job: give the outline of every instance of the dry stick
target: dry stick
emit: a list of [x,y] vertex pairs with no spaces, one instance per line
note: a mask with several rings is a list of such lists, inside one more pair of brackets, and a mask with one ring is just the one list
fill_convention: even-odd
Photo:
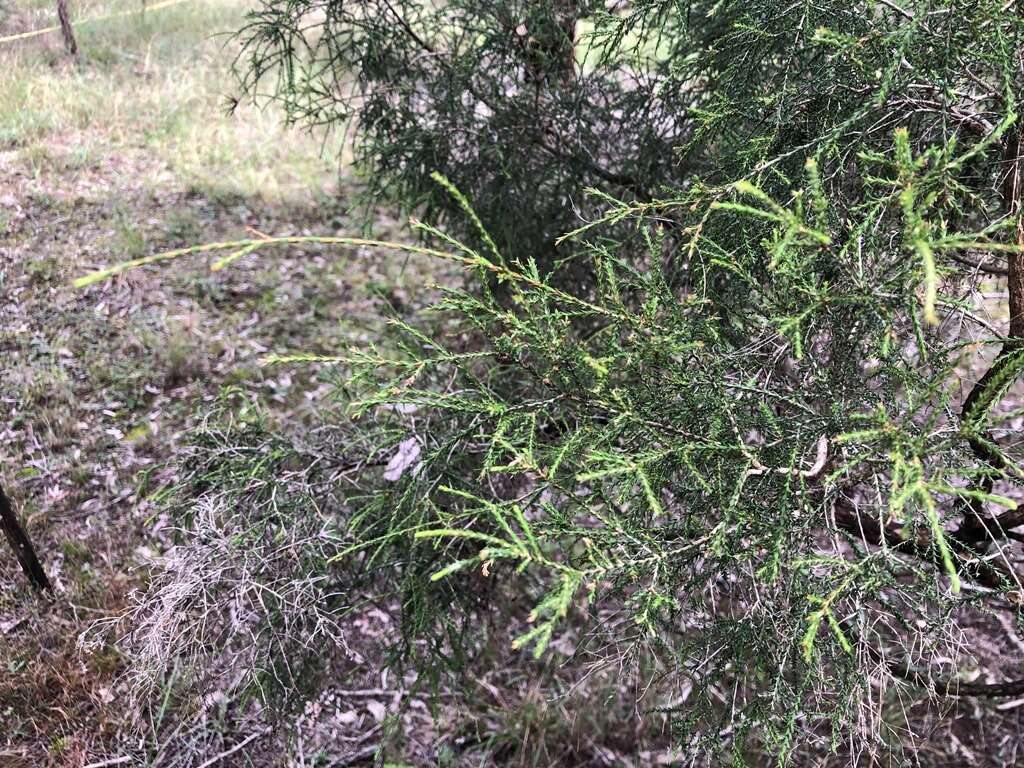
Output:
[[82,768],[109,768],[110,766],[121,765],[131,762],[132,758],[129,756],[122,756],[120,757],[108,759],[86,765]]
[[18,560],[22,569],[35,588],[52,591],[52,587],[29,539],[14,513],[8,498],[0,486],[0,525]]
[[266,734],[268,730],[262,730],[254,733],[247,737],[237,744],[230,748],[221,752],[199,765],[198,768],[207,768],[243,749],[249,744],[258,738]]
[[57,7],[61,30],[68,53],[72,56],[77,56],[78,49],[70,19],[67,0],[57,0]]
[[[982,416],[994,403],[979,402],[987,399],[988,389],[992,383],[1004,378],[1008,367],[1017,364],[1019,356],[1024,353],[1024,251],[1013,251],[1008,254],[1007,273],[1009,314],[1009,330],[1007,338],[992,364],[971,390],[964,402],[961,413],[962,421],[970,425]],[[1005,138],[1004,161],[1008,169],[1002,186],[1005,212],[1015,220],[1016,245],[1024,247],[1024,212],[1022,208],[1022,199],[1024,138],[1016,125]],[[984,501],[977,499],[966,502],[967,513],[963,523],[955,533],[955,539],[968,546],[976,548],[989,536],[1005,536],[1007,530],[1024,523],[1024,507],[993,517],[984,515]],[[968,442],[976,457],[1001,473],[1007,469],[1006,461],[1000,453],[992,448],[995,441],[991,434],[969,436]],[[993,477],[987,477],[982,482],[982,490],[987,493],[992,491]]]

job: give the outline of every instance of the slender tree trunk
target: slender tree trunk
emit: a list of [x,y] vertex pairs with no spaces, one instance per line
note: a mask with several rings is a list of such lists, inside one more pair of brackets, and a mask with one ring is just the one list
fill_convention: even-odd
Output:
[[67,52],[72,56],[77,56],[78,49],[70,19],[68,7],[68,0],[57,0],[57,7],[60,24]]
[[[996,403],[986,401],[989,397],[988,391],[992,382],[1003,376],[1007,366],[1016,366],[1020,357],[1024,352],[1024,252],[1009,252],[1007,266],[1009,325],[1007,338],[989,368],[973,387],[963,403],[961,414],[964,423],[976,419],[975,408],[985,412]],[[1002,183],[1003,208],[1014,223],[1014,243],[1024,248],[1024,139],[1022,134],[1015,125],[1006,137],[1003,152],[1003,159],[1006,175]],[[994,519],[988,515],[984,501],[980,498],[962,502],[966,512],[964,521],[954,535],[957,540],[982,552],[992,536],[1004,536],[1006,530],[1024,524],[1024,506],[1003,513]],[[997,471],[1005,472],[1007,468],[1003,455],[991,447],[997,442],[991,433],[985,432],[980,440],[977,436],[967,438],[975,456]],[[991,493],[994,479],[986,477],[979,483],[981,492]]]
[[579,14],[578,0],[559,0],[556,4],[556,23],[559,34],[559,50],[555,59],[561,63],[561,82],[570,84],[575,78],[576,73],[575,60],[576,38],[575,32]]
[[[1004,195],[1008,213],[1015,221],[1016,244],[1024,247],[1024,217],[1022,213],[1022,186],[1024,179],[1021,166],[1024,161],[1024,142],[1020,131],[1015,126],[1007,140],[1004,158],[1007,168],[1007,177],[1004,183]],[[1024,252],[1010,252],[1008,258],[1008,266],[1009,342],[1016,346],[1024,343]]]
[[544,13],[533,28],[522,25],[518,33],[526,36],[527,59],[526,64],[526,81],[551,84],[555,83],[568,84],[575,78],[575,29],[579,14],[578,0],[541,0]]
[[[1024,210],[1021,205],[1024,192],[1024,137],[1019,122],[1012,126],[1010,134],[1005,138],[1004,161],[1007,171],[1003,186],[1003,195],[1008,215],[1015,221],[1016,244],[1024,247]],[[1011,252],[1008,256],[1008,284],[1009,326],[1008,339],[1003,350],[1024,348],[1024,252]],[[1024,53],[1018,40],[1015,49],[1015,67],[1013,87],[1018,99],[1024,91]],[[1016,10],[1018,22],[1023,17],[1019,5]]]
[[35,588],[52,591],[51,585],[42,566],[37,557],[31,542],[18,520],[12,508],[11,503],[0,486],[0,525],[18,560],[22,569]]

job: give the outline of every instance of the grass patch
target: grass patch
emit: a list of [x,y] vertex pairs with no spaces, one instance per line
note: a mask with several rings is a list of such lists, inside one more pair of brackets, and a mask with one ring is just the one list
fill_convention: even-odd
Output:
[[[199,194],[218,198],[255,197],[272,203],[305,197],[333,175],[334,162],[321,155],[319,139],[282,126],[279,115],[244,104],[233,114],[227,114],[233,84],[230,67],[237,48],[228,33],[240,25],[248,4],[235,0],[189,1],[166,8],[77,26],[82,61],[77,65],[66,59],[57,33],[0,46],[0,65],[8,75],[0,89],[0,150],[18,150],[31,155],[35,167],[61,172],[74,171],[96,161],[97,142],[102,149],[126,151],[144,149]],[[90,19],[137,8],[137,2],[83,3],[77,18]],[[41,28],[53,23],[53,16],[31,6],[19,11],[18,27]],[[57,145],[39,150],[43,142]]]

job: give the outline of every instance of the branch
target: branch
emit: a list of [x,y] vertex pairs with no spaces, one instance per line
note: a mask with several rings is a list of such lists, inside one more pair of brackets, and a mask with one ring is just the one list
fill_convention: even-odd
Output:
[[535,140],[538,145],[555,158],[564,161],[577,163],[604,181],[633,191],[639,200],[647,202],[653,199],[651,195],[634,176],[605,169],[590,159],[578,153],[567,154],[556,147],[551,146],[542,135],[538,135]]
[[[844,500],[838,500],[834,507],[834,519],[838,527],[856,536],[870,546],[885,547],[898,554],[910,556],[934,566],[941,570],[945,569],[941,553],[928,541],[923,541],[915,536],[907,537],[901,528],[881,523],[878,519],[861,514]],[[992,561],[974,559],[971,564],[977,567],[976,574],[957,568],[960,575],[992,590],[1004,590],[1006,583],[1015,583],[1014,574],[1000,564]],[[957,538],[951,537],[952,542],[959,545],[960,554],[966,547]]]
[[994,275],[1003,276],[1008,275],[1008,268],[1000,265],[991,263],[974,261],[968,257],[953,253],[949,253],[949,257],[960,263],[985,273]]
[[41,590],[52,591],[52,587],[32,545],[31,541],[20,524],[13,510],[8,498],[0,486],[0,525],[17,558],[22,569],[34,587]]
[[402,15],[397,12],[387,0],[382,0],[385,6],[401,27],[412,40],[424,50],[428,53],[433,54],[437,51],[416,33]]
[[1015,696],[1024,693],[1024,679],[1010,680],[998,683],[981,683],[961,681],[954,678],[934,678],[913,667],[907,662],[893,663],[884,658],[878,651],[869,645],[865,644],[868,652],[876,661],[884,665],[891,674],[923,688],[930,689],[940,695],[954,697],[968,696],[991,697]]

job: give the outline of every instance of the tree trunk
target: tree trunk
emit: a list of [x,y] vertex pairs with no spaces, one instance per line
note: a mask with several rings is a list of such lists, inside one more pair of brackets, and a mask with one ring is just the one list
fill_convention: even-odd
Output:
[[72,56],[77,56],[78,49],[70,19],[68,8],[68,0],[57,0],[57,7],[60,24],[67,52]]
[[18,560],[22,569],[35,588],[52,591],[52,587],[27,535],[21,526],[2,487],[0,487],[0,525]]
[[516,33],[526,37],[526,81],[538,83],[571,83],[575,77],[575,29],[578,18],[578,0],[544,0],[543,13],[535,20],[536,24],[533,29],[523,24]]
[[[970,391],[962,405],[961,418],[967,424],[983,416],[996,403],[990,400],[989,389],[993,382],[1005,376],[1007,368],[1019,366],[1020,357],[1024,352],[1024,251],[1008,253],[1007,278],[1009,325],[1007,337],[991,365]],[[1005,175],[1002,184],[1004,210],[1014,223],[1014,245],[1024,248],[1024,152],[1024,137],[1015,125],[1006,137],[1003,152]],[[1024,524],[1024,505],[995,517],[988,516],[984,499],[978,498],[961,503],[966,510],[963,522],[953,537],[981,554],[991,538],[1005,536],[1007,530]],[[991,446],[996,445],[996,438],[987,430],[980,436],[968,436],[968,442],[977,458],[986,463],[996,471],[1006,473],[1008,469],[1003,455]],[[986,477],[980,481],[980,491],[991,494],[994,478]]]

